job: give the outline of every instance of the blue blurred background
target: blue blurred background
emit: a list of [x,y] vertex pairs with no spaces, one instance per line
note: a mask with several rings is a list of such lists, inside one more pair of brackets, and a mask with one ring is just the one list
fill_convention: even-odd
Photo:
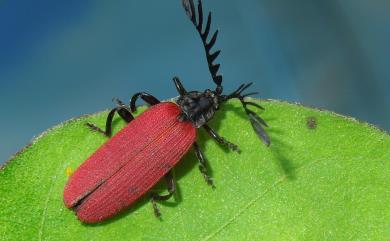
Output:
[[[127,101],[135,91],[148,91],[163,100],[177,95],[171,79],[175,74],[181,77],[187,89],[201,90],[214,86],[209,75],[200,39],[182,9],[180,0],[136,0],[98,1],[0,0],[0,163],[6,160],[35,136],[48,128],[73,117],[113,107],[112,97],[117,97]],[[389,66],[390,20],[390,1],[350,0],[250,0],[244,1],[204,0],[205,9],[214,11],[213,25],[221,30],[217,47],[223,49],[219,59],[224,77],[225,91],[231,91],[243,82],[255,82],[253,89],[261,92],[260,97],[294,101],[331,110],[373,123],[385,129],[390,130],[390,70]]]

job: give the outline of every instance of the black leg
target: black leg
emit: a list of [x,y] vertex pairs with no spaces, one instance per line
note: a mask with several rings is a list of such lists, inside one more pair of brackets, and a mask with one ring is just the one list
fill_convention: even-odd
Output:
[[196,142],[193,144],[195,151],[195,153],[199,161],[199,169],[203,176],[207,184],[213,187],[214,187],[214,185],[212,179],[208,174],[207,168],[206,165],[206,159],[201,149],[197,143]]
[[223,145],[225,145],[230,149],[237,152],[240,152],[240,150],[238,146],[228,141],[224,138],[220,136],[211,128],[207,125],[203,125],[203,126],[208,134],[213,138],[219,143]]
[[118,106],[110,111],[107,117],[106,123],[106,127],[104,131],[95,125],[90,123],[87,123],[86,125],[93,130],[101,133],[108,137],[110,137],[112,134],[112,123],[115,112],[119,112],[117,113],[128,123],[134,119],[134,118],[130,112],[126,107],[122,106]]
[[160,103],[160,101],[155,97],[145,92],[140,92],[135,94],[134,94],[131,99],[130,104],[131,111],[134,112],[136,111],[136,101],[139,97],[145,101],[147,103],[151,105],[154,105]]
[[157,201],[165,201],[169,199],[174,193],[176,191],[176,187],[172,172],[172,170],[165,175],[165,177],[167,185],[168,194],[164,195],[160,195],[154,192],[151,192],[150,195],[153,208],[155,216],[158,217],[162,216],[157,205]]

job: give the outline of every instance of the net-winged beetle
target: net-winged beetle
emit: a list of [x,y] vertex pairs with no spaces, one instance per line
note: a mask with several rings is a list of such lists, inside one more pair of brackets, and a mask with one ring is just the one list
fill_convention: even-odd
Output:
[[[182,0],[183,8],[200,35],[205,51],[209,69],[212,78],[216,86],[215,90],[208,89],[203,92],[195,91],[186,91],[178,77],[174,77],[173,80],[179,94],[176,103],[170,102],[161,102],[153,96],[144,92],[137,93],[131,98],[130,106],[125,106],[122,101],[116,100],[118,106],[110,111],[107,118],[105,131],[92,124],[86,124],[92,129],[110,137],[112,131],[111,127],[114,114],[118,113],[128,124],[90,156],[74,173],[69,179],[64,191],[64,202],[67,207],[73,209],[82,222],[90,223],[99,222],[111,217],[122,211],[142,196],[149,192],[156,216],[160,215],[156,202],[169,199],[175,191],[175,184],[172,174],[172,169],[187,151],[193,146],[199,162],[199,168],[207,183],[213,185],[206,168],[206,159],[196,140],[196,129],[203,127],[209,135],[219,143],[235,151],[239,150],[237,146],[220,136],[211,128],[207,124],[213,117],[221,104],[231,99],[235,98],[240,100],[256,134],[266,145],[270,145],[270,140],[263,127],[267,125],[264,120],[254,112],[248,109],[248,104],[263,109],[258,104],[245,101],[244,98],[257,93],[242,94],[251,84],[243,84],[230,94],[224,96],[222,84],[222,75],[218,74],[219,64],[213,64],[221,50],[211,53],[210,51],[217,39],[218,31],[214,32],[208,42],[212,17],[210,11],[204,26],[202,2],[199,0],[197,7],[197,15],[193,0]],[[160,195],[149,190],[163,177],[167,180],[168,195]],[[136,101],[139,97],[152,106],[135,119],[132,114],[136,109]]]

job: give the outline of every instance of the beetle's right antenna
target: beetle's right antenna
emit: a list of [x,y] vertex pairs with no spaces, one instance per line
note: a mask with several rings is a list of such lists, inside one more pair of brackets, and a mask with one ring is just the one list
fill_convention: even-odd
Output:
[[182,3],[187,15],[196,28],[201,37],[206,54],[209,70],[214,81],[217,86],[216,88],[216,92],[218,95],[222,94],[223,89],[222,86],[222,75],[218,74],[218,69],[219,71],[220,64],[213,64],[214,60],[217,58],[221,51],[222,50],[218,50],[211,54],[210,51],[214,45],[216,41],[218,33],[218,30],[215,31],[209,42],[207,42],[210,30],[212,16],[212,12],[209,12],[205,29],[203,30],[203,13],[202,4],[201,0],[198,1],[198,22],[196,19],[195,12],[195,8],[193,0],[182,0]]
[[253,111],[248,108],[248,105],[256,107],[262,110],[264,110],[265,109],[261,106],[253,102],[247,101],[244,99],[247,97],[258,94],[257,92],[253,92],[245,94],[243,94],[243,90],[244,91],[252,85],[252,83],[247,83],[249,84],[243,84],[235,91],[229,95],[225,96],[221,96],[226,100],[224,101],[231,99],[236,98],[240,100],[254,130],[258,137],[268,146],[269,146],[271,142],[269,137],[263,127],[268,127],[267,123],[258,115]]

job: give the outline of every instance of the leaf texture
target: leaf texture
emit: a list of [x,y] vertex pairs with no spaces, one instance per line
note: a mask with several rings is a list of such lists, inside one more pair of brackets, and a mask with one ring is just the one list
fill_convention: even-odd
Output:
[[[264,127],[271,139],[270,147],[265,146],[254,132],[240,101],[230,101],[224,105],[210,124],[220,135],[239,146],[242,153],[231,152],[210,139],[204,131],[198,131],[199,143],[205,154],[216,188],[212,189],[205,182],[197,167],[198,163],[192,150],[173,169],[179,190],[174,199],[160,204],[162,220],[154,218],[152,206],[147,198],[142,198],[126,212],[106,222],[93,225],[85,225],[78,221],[73,212],[65,208],[62,195],[67,178],[68,167],[75,169],[93,152],[106,141],[105,137],[86,128],[84,123],[92,122],[104,127],[107,111],[75,119],[50,129],[12,159],[0,170],[0,240],[390,240],[390,192],[390,138],[388,134],[368,124],[332,113],[278,101],[258,101],[250,99],[265,108],[265,112],[253,106],[252,110],[263,118],[270,127]],[[126,124],[117,118],[114,122],[114,133]],[[307,118],[317,121],[315,128],[308,128]],[[153,189],[164,192],[164,186],[162,182]]]

